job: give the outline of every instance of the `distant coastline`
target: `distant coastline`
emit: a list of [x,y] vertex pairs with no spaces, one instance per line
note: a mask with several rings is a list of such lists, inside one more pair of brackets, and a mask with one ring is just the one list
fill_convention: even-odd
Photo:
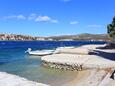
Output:
[[58,36],[44,37],[36,37],[28,35],[16,34],[0,34],[0,41],[72,41],[81,40],[96,41],[110,41],[110,39],[108,35],[106,34],[93,34],[83,33],[85,34],[73,35],[66,35]]

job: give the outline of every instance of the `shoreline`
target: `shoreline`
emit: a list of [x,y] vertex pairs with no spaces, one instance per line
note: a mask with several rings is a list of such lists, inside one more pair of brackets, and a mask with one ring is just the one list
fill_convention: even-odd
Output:
[[82,82],[86,80],[84,79],[88,79],[87,78],[90,74],[91,70],[81,70],[83,71],[78,71],[78,75],[77,76],[76,75],[74,79],[69,82],[66,83],[61,86],[79,86],[80,82],[82,81]]
[[81,71],[80,72],[80,73],[75,79],[70,81],[71,82],[66,83],[63,85],[61,86],[114,86],[115,85],[115,81],[109,77],[112,75],[110,74],[114,71],[110,69],[103,69],[105,70],[101,69],[94,69],[92,70],[87,70],[83,71],[85,70]]
[[[75,51],[72,51],[73,48],[67,51],[67,49],[65,48],[61,50],[61,52],[61,53],[55,54],[50,55],[42,57],[41,59],[43,63],[43,64],[45,67],[56,68],[66,70],[76,71],[80,72],[82,72],[77,75],[75,79],[71,80],[72,81],[66,83],[63,85],[61,86],[102,86],[104,85],[101,83],[107,83],[103,86],[108,86],[112,85],[110,86],[114,86],[115,82],[115,81],[110,78],[111,75],[115,68],[115,61],[110,60],[112,59],[106,58],[106,56],[110,57],[111,56],[115,56],[110,54],[115,54],[115,49],[98,49],[98,48],[106,46],[107,45],[82,45],[84,46],[80,46],[80,48],[93,50],[96,51],[100,51],[97,54],[93,55],[86,55],[86,52],[83,56],[83,53],[82,55],[76,54],[71,54],[71,50],[72,52],[72,53]],[[68,52],[69,53],[65,53],[65,51]],[[62,52],[63,50],[64,50],[64,52]],[[105,81],[109,81],[107,82]]]
[[15,75],[4,72],[0,72],[0,86],[50,86],[45,84],[44,84],[33,81],[31,81],[22,77]]
[[[68,80],[62,83],[61,84],[60,82],[61,86],[102,86],[104,85],[102,84],[106,82],[106,85],[103,86],[107,86],[114,86],[115,82],[114,80],[110,79],[110,77],[112,73],[115,68],[115,61],[109,60],[111,59],[104,58],[105,55],[111,57],[109,56],[113,53],[115,53],[115,49],[97,49],[97,47],[103,47],[106,45],[100,45],[102,44],[97,45],[93,44],[94,45],[84,45],[79,47],[79,50],[85,49],[84,52],[83,51],[81,55],[80,52],[82,51],[76,51],[78,47],[72,48],[61,48],[61,51],[59,50],[60,53],[57,53],[57,52],[54,54],[41,57],[42,62],[44,66],[48,67],[61,69],[69,71],[74,71],[79,74],[75,74],[75,77],[70,80]],[[23,78],[17,79],[15,79],[19,77],[13,74],[12,84],[13,83],[15,84],[19,82],[17,81],[23,80]],[[100,54],[90,55],[88,53],[89,51],[93,51],[91,50],[98,51],[99,51]],[[40,85],[32,84],[32,86],[50,86],[48,85],[44,85],[46,84]],[[3,82],[1,81],[3,84],[7,81],[9,80],[1,79],[4,80]],[[26,79],[24,79],[24,81],[29,81]],[[100,52],[104,52],[105,53],[100,53]],[[36,83],[40,83],[38,82],[33,82]],[[15,82],[15,80],[17,80],[16,83]],[[32,82],[34,81],[30,81],[28,82]],[[7,85],[5,86],[9,86],[11,85]],[[110,54],[110,55],[108,54],[109,52]],[[10,74],[6,75],[9,76],[9,75]],[[2,75],[0,75],[1,78]],[[15,76],[17,77],[15,78],[14,76]],[[99,55],[101,54],[102,56]],[[57,83],[56,85],[58,86]],[[0,85],[3,86],[5,85]],[[24,85],[19,85],[22,86]],[[1,72],[0,73],[1,74],[2,74]],[[12,75],[11,73],[10,75]],[[107,82],[105,81],[109,81]],[[55,86],[54,84],[53,86]],[[80,49],[81,48],[83,49]],[[107,76],[108,75],[110,76]]]

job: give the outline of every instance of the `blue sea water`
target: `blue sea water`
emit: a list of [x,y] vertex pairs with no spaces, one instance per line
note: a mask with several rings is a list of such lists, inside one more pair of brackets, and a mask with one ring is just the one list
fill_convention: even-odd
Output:
[[38,50],[47,49],[54,49],[58,47],[67,46],[76,46],[76,47],[81,45],[90,44],[103,44],[106,42],[90,41],[0,41],[0,71],[7,72],[13,74],[15,74],[26,78],[30,80],[37,81],[42,83],[51,84],[53,86],[59,86],[63,83],[68,81],[74,78],[77,73],[76,72],[60,70],[56,69],[46,68],[42,66],[41,58],[38,56],[31,56],[27,54],[25,54],[25,52],[27,49],[28,48],[32,48],[33,50],[40,49]]

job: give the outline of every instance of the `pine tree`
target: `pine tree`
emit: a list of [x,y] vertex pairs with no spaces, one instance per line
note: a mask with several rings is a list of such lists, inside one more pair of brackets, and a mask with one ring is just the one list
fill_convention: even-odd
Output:
[[107,24],[108,33],[111,38],[115,38],[115,17],[114,15],[112,23],[108,25]]

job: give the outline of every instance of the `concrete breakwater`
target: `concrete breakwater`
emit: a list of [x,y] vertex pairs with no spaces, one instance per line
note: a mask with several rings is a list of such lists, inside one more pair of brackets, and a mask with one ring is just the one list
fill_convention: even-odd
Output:
[[103,65],[98,64],[100,65],[96,64],[95,65],[93,64],[85,64],[87,65],[83,64],[78,64],[80,63],[76,64],[72,64],[64,63],[60,63],[52,62],[42,61],[42,65],[46,67],[55,68],[56,69],[67,70],[74,71],[75,70],[80,71],[88,69],[105,69],[110,68],[111,69],[115,69],[115,63],[113,68],[113,66],[108,64],[107,66],[107,64]]
[[78,70],[91,69],[102,69],[111,68],[115,68],[115,62],[107,59],[105,59],[99,56],[91,55],[81,55],[65,54],[52,54],[54,55],[50,55],[42,57],[41,59],[44,66],[54,68],[66,70],[73,70],[71,71],[75,70],[80,71]]
[[[115,68],[115,61],[113,61],[109,59],[105,58],[108,57],[112,57],[110,56],[115,57],[111,55],[110,54],[114,52],[114,50],[96,49],[99,47],[103,47],[107,45],[85,45],[80,47],[74,48],[58,48],[54,54],[46,56],[43,56],[41,59],[43,63],[43,65],[48,67],[61,69],[68,70],[76,70],[91,69],[102,69],[111,68]],[[95,54],[95,50],[97,54],[91,55],[87,54],[90,52],[94,52]]]
[[[76,55],[70,54],[55,54],[51,55],[45,56],[41,58],[42,62],[42,64],[46,67],[54,68],[59,69],[65,70],[69,70],[74,71],[72,70],[77,70],[77,71],[85,69],[83,66],[84,60],[85,62],[88,58],[81,57],[81,55],[78,55],[76,58]],[[82,58],[79,58],[80,57]]]

